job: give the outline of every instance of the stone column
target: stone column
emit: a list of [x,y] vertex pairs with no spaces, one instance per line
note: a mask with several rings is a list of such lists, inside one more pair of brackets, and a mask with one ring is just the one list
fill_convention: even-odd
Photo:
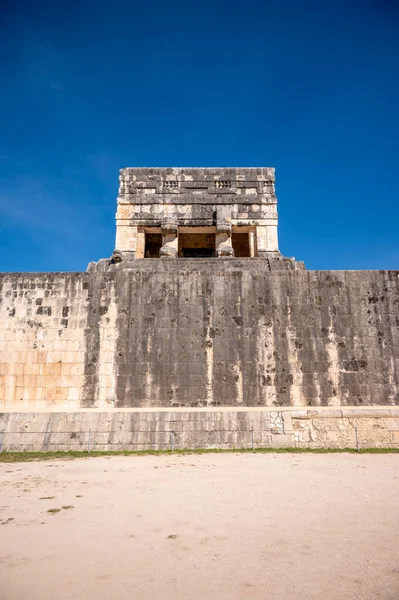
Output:
[[232,241],[231,234],[232,230],[231,223],[231,207],[227,206],[221,206],[217,208],[216,237],[216,257],[234,257],[234,251],[232,245]]
[[279,252],[278,241],[278,235],[277,224],[266,225],[266,231],[267,241],[268,251],[273,252]]
[[277,231],[277,224],[271,223],[271,224],[259,226],[256,227],[256,235],[258,251],[258,257],[267,257],[271,255],[279,255]]
[[251,258],[255,257],[255,232],[256,231],[253,230],[249,231],[249,248],[250,256]]
[[178,256],[178,232],[177,221],[173,219],[167,219],[162,223],[161,228],[163,239],[163,244],[160,250],[160,258],[174,258]]

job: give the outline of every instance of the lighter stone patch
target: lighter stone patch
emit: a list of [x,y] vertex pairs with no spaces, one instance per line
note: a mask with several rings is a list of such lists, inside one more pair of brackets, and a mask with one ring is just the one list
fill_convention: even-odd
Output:
[[340,406],[340,389],[339,366],[339,360],[337,339],[332,324],[332,319],[331,317],[330,326],[330,333],[329,338],[326,342],[326,349],[328,361],[328,376],[331,381],[336,392],[336,396],[331,398],[329,401],[329,406]]
[[189,215],[191,212],[191,206],[189,205],[178,205],[177,208],[178,213],[182,215]]
[[[153,398],[154,398],[153,393],[153,377],[149,367],[149,364],[147,362],[146,374],[145,372],[146,390],[146,394],[148,406],[152,406]],[[155,399],[159,396],[155,395]]]
[[293,385],[289,386],[290,400],[290,404],[294,406],[297,405],[305,405],[306,403],[302,392],[303,374],[298,367],[299,363],[297,350],[295,344],[296,332],[291,319],[292,315],[292,310],[289,296],[287,296],[287,308],[288,312],[287,316],[288,326],[286,333],[287,345],[287,356],[290,367],[290,372],[293,376]]
[[[313,381],[316,389],[317,395],[317,403],[320,404],[321,395],[321,391],[319,379],[319,375],[318,373],[314,373]],[[316,348],[315,347],[315,343],[314,339],[312,339],[313,353],[314,356],[317,356]]]
[[389,404],[393,401],[394,404],[395,399],[395,395],[394,390],[397,394],[398,390],[398,387],[395,380],[396,371],[395,364],[393,357],[391,356],[389,359],[390,364],[390,368],[387,370],[388,374],[388,382],[391,388],[390,397],[386,398],[386,403]]
[[[106,313],[101,316],[99,324],[100,332],[99,362],[98,366],[99,378],[99,382],[97,391],[98,403],[98,408],[107,408],[114,406],[115,400],[116,378],[116,371],[115,358],[117,347],[117,328],[116,324],[117,310],[114,282],[110,282],[108,290],[102,290],[101,299],[101,304],[108,305],[108,309]],[[112,371],[104,366],[109,363],[112,359]]]
[[206,375],[207,379],[206,384],[206,404],[210,406],[213,402],[213,364],[214,358],[213,341],[210,335],[212,324],[212,314],[211,314],[208,327],[206,328],[205,339],[205,349],[206,371]]
[[148,356],[149,356],[152,350],[153,346],[153,344],[152,335],[147,335],[146,344],[146,352]]
[[283,434],[284,432],[284,423],[282,415],[282,412],[272,411],[269,414],[269,426],[272,432],[272,433]]
[[236,396],[236,402],[241,405],[244,403],[243,386],[243,380],[241,366],[239,362],[236,362],[232,367],[232,369],[236,378],[237,378],[235,382]]
[[[271,406],[277,399],[275,380],[275,372],[276,362],[274,354],[275,348],[273,332],[272,326],[269,322],[271,319],[264,315],[259,315],[259,340],[256,346],[256,358],[259,370],[258,373],[259,383],[259,387],[262,392],[262,398],[264,406]],[[262,385],[263,376],[266,378],[271,377],[270,385]]]

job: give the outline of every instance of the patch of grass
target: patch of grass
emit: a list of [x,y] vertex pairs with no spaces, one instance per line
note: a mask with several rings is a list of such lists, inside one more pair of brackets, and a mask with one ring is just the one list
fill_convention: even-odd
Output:
[[177,539],[178,537],[178,535],[174,534],[170,534],[172,535],[168,535],[167,538],[168,539]]
[[55,514],[61,511],[61,509],[57,508],[52,508],[47,511],[47,513],[51,514]]
[[66,505],[61,507],[63,508],[61,509],[68,510],[72,509],[75,507],[72,505]]
[[256,448],[253,450],[249,448],[243,448],[221,449],[214,448],[204,449],[177,449],[173,452],[170,450],[123,450],[93,451],[89,453],[85,451],[66,451],[44,452],[4,452],[0,453],[0,462],[7,463],[19,462],[42,461],[60,459],[64,460],[78,458],[122,456],[165,455],[181,455],[225,453],[307,453],[319,454],[340,453],[380,454],[399,453],[399,448],[362,448],[358,451],[354,448],[317,448],[295,447],[268,447],[266,448]]
[[55,496],[49,496],[47,497],[41,497],[38,499],[43,500],[50,500],[55,498]]
[[85,496],[82,495],[76,495],[76,498],[81,498]]

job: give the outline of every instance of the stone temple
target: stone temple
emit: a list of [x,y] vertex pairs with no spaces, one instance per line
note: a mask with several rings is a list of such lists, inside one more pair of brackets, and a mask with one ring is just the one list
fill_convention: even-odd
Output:
[[109,258],[90,263],[86,273],[0,273],[0,428],[0,445],[10,449],[84,449],[88,439],[96,449],[142,449],[176,447],[209,447],[288,446],[314,447],[367,445],[399,447],[399,271],[307,271],[302,263],[280,254],[274,168],[129,168],[121,170],[117,205],[115,249]]
[[167,168],[161,169],[139,168],[121,169],[116,224],[116,244],[115,259],[127,261],[145,258],[256,258],[266,258],[270,267],[293,268],[292,264],[282,263],[278,245],[278,226],[277,205],[274,183],[274,168]]

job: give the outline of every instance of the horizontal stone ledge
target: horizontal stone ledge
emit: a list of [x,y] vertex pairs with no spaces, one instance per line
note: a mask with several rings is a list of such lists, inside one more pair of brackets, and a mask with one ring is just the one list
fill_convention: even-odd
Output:
[[[23,445],[11,445],[3,450],[7,452],[60,452],[77,451],[89,455],[96,452],[129,451],[135,452],[158,451],[172,451],[170,446],[166,446],[162,444],[123,444],[116,446],[105,444],[95,445],[88,450],[79,446],[67,444],[58,445],[56,450],[49,448],[41,448],[39,451],[35,445],[27,444]],[[252,451],[251,445],[244,448],[241,445],[225,443],[220,444],[209,444],[205,447],[200,445],[196,446],[187,446],[179,444],[175,444],[174,451],[179,452],[184,452],[208,450],[230,450],[239,452],[243,450]],[[264,449],[271,450],[286,447],[295,448],[294,443],[288,445],[278,444],[274,446],[270,444],[255,445],[254,451]]]
[[218,205],[222,204],[229,205],[248,205],[257,204],[261,206],[276,205],[277,203],[276,197],[272,193],[259,192],[255,191],[251,194],[245,194],[239,193],[233,188],[209,188],[198,195],[194,195],[186,190],[177,189],[171,193],[167,193],[141,194],[139,189],[137,193],[123,194],[118,197],[118,206],[138,206],[142,205],[148,207],[151,205],[161,205],[170,204],[174,207],[181,205]]
[[40,415],[55,414],[72,415],[88,413],[95,415],[104,415],[111,416],[120,413],[124,413],[128,414],[135,413],[150,415],[156,413],[169,413],[173,416],[166,421],[178,420],[177,414],[201,414],[206,413],[210,414],[227,413],[290,413],[293,418],[309,418],[308,413],[321,413],[330,414],[335,417],[334,412],[344,413],[350,411],[359,415],[367,412],[367,416],[371,415],[378,412],[387,412],[392,413],[388,416],[399,416],[399,406],[389,405],[376,406],[359,407],[353,406],[339,407],[341,406],[329,407],[271,406],[252,406],[240,407],[236,406],[204,407],[157,407],[151,408],[147,407],[139,408],[78,408],[74,407],[69,409],[64,406],[60,407],[42,408],[15,408],[0,407],[0,416],[11,414],[32,416],[33,414]]
[[60,431],[52,430],[47,432],[43,431],[25,430],[0,430],[3,436],[8,436],[12,435],[19,436],[34,436],[51,437],[72,435],[75,436],[93,436],[105,434],[112,436],[131,435],[141,434],[146,435],[159,435],[163,434],[172,436],[172,434],[176,435],[187,434],[191,435],[200,434],[210,434],[214,433],[227,434],[244,434],[248,435],[260,433],[281,435],[285,432],[281,432],[274,433],[272,428],[255,429],[219,428],[197,429],[164,430],[156,429],[144,429],[137,428],[133,430],[122,430],[118,431],[111,429],[106,428],[93,430],[94,429]]
[[[349,408],[343,407],[339,409],[336,408],[332,409],[325,408],[321,409],[303,409],[290,411],[291,417],[294,419],[305,419],[342,418],[399,418],[399,407],[385,408],[374,407],[360,408],[351,407]],[[281,410],[284,416],[284,409]]]

